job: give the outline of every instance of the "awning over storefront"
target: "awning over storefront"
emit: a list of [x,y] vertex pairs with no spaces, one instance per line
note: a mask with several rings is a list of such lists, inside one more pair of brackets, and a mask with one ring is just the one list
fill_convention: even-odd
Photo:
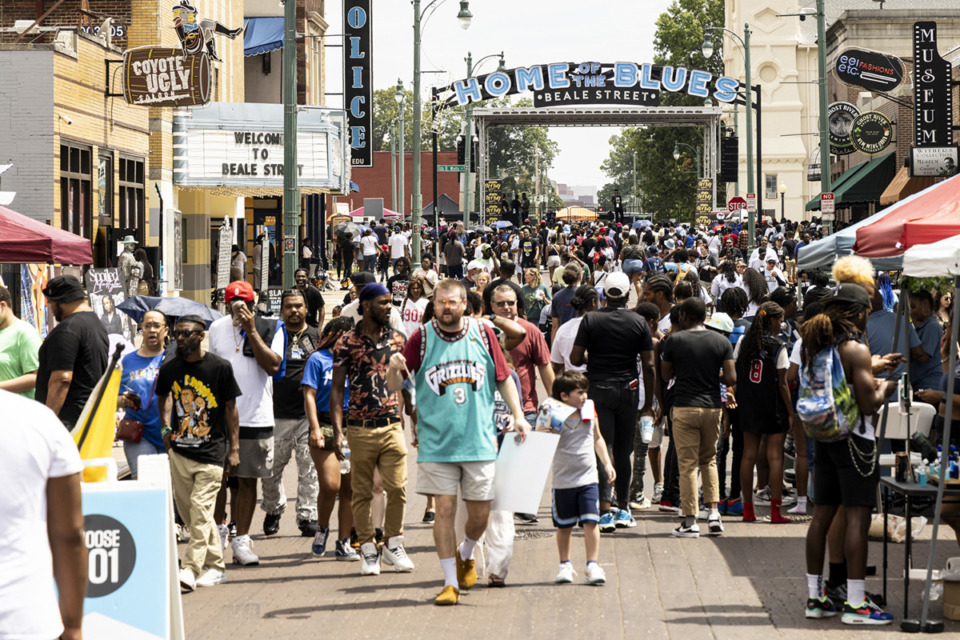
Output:
[[284,16],[276,17],[249,17],[245,19],[246,30],[244,36],[244,55],[248,57],[259,55],[282,49],[284,36]]
[[[880,200],[881,195],[896,173],[895,154],[891,153],[850,168],[833,184],[832,188],[835,195],[835,206],[860,202],[876,202]],[[819,195],[809,201],[805,207],[807,211],[820,210],[820,199]]]
[[886,206],[895,203],[906,197],[918,192],[934,184],[936,178],[910,177],[908,167],[901,167],[892,181],[880,197],[880,206]]
[[53,263],[83,265],[93,263],[91,243],[88,239],[43,223],[12,210],[0,206],[0,263]]

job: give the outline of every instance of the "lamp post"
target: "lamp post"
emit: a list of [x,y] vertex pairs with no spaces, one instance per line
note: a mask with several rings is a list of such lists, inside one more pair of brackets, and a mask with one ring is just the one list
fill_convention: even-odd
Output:
[[391,173],[392,193],[391,205],[395,211],[397,208],[397,190],[396,141],[396,125],[391,122],[390,129],[390,141],[391,163]]
[[[744,60],[745,89],[744,94],[746,113],[747,193],[756,193],[753,172],[753,150],[752,97],[750,46],[750,34],[749,25],[745,22],[743,39],[732,30],[722,27],[706,27],[702,49],[703,55],[707,58],[712,57],[714,50],[711,31],[717,31],[726,32],[739,41],[742,47]],[[753,248],[755,241],[755,232],[756,216],[755,212],[749,211],[748,218],[749,248]],[[818,0],[819,4],[823,0]]]
[[396,202],[397,213],[404,214],[405,186],[404,172],[405,168],[404,135],[404,105],[405,93],[402,80],[398,79],[394,97],[398,105],[399,121],[399,146],[398,144],[399,158],[398,200]]
[[[426,12],[433,10],[446,0],[431,0],[421,13],[421,0],[413,0],[414,16],[414,54],[413,85],[413,120],[412,213],[412,224],[413,228],[411,252],[413,269],[419,268],[421,257],[421,247],[420,230],[422,211],[421,179],[420,172],[421,121],[420,78],[421,73],[420,66],[421,22]],[[469,9],[469,0],[460,0],[460,9],[457,15],[461,28],[466,29],[470,26],[472,15]]]
[[300,221],[300,193],[297,171],[297,86],[296,1],[286,0],[284,8],[283,80],[284,143],[283,205],[283,238],[277,238],[277,242],[283,249],[282,268],[282,281],[284,288],[292,288],[294,284],[294,273],[298,265],[298,240]]
[[637,182],[636,155],[635,149],[632,153],[633,161],[633,204],[635,209],[635,213],[639,213]]
[[[464,200],[464,224],[469,227],[469,217],[471,206],[471,174],[470,170],[474,133],[472,115],[472,102],[468,102],[465,109],[465,114],[467,126],[467,132],[465,141]],[[497,71],[505,71],[504,55],[502,50],[499,54],[491,54],[480,59],[474,67],[472,60],[472,53],[468,52],[466,59],[467,69],[467,78],[472,77],[475,68],[479,68],[485,60],[498,56],[500,60]]]
[[[698,179],[702,178],[701,171],[701,160],[700,162],[701,148],[699,145],[695,148],[685,143],[675,142],[675,146],[673,152],[674,161],[679,161],[681,154],[679,148],[681,146],[685,147],[695,152],[694,159],[695,159],[697,175]],[[635,165],[634,167],[634,173],[635,171]],[[635,163],[635,156],[634,161]]]
[[785,184],[781,183],[779,186],[779,192],[781,200],[781,222],[786,224],[785,209],[785,196],[787,189]]

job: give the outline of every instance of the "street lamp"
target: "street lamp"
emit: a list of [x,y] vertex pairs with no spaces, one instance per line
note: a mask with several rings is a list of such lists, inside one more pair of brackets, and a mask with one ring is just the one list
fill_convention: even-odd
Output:
[[681,146],[685,147],[694,152],[694,159],[696,164],[697,176],[699,180],[701,177],[701,164],[700,159],[701,149],[700,145],[695,148],[685,143],[675,142],[675,146],[673,152],[674,161],[679,161],[681,154],[679,148]]
[[[422,211],[421,176],[421,112],[420,79],[421,71],[420,66],[421,22],[426,12],[432,11],[446,0],[431,0],[421,13],[421,0],[413,0],[414,18],[413,113],[413,138],[412,147],[413,151],[412,182],[412,224],[413,230],[411,251],[412,269],[420,268],[421,252],[421,244],[420,231]],[[457,15],[461,28],[466,30],[470,25],[472,18],[468,0],[460,0],[460,9]],[[436,208],[440,203],[434,203]]]
[[785,210],[785,196],[787,189],[785,184],[781,183],[779,186],[779,192],[781,199],[781,222],[786,223]]
[[[724,27],[705,27],[704,39],[701,51],[707,59],[713,56],[714,50],[712,35],[713,31],[727,32],[742,45],[745,71],[745,88],[744,95],[746,111],[746,151],[747,173],[747,193],[756,194],[753,169],[752,89],[751,80],[750,41],[751,30],[745,22],[743,39],[733,31]],[[748,218],[749,248],[753,248],[755,241],[755,212],[749,211]]]
[[[396,202],[397,213],[404,214],[405,182],[404,178],[405,164],[404,141],[405,136],[404,121],[404,109],[405,91],[403,85],[402,80],[398,79],[394,96],[398,106],[399,120],[399,143],[398,147],[399,155],[399,181],[398,198]],[[414,171],[419,169],[415,166]]]
[[[465,113],[467,128],[467,134],[465,142],[464,197],[464,223],[468,226],[470,222],[471,196],[470,173],[471,161],[474,133],[472,115],[472,102],[467,102]],[[505,71],[504,54],[502,50],[499,54],[491,54],[483,57],[474,65],[472,61],[472,53],[468,52],[466,60],[467,66],[467,78],[472,77],[474,70],[479,68],[485,60],[499,56],[499,63],[497,71]]]

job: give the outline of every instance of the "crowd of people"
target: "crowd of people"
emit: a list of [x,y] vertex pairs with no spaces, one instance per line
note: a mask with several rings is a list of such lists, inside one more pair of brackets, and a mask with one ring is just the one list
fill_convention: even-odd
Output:
[[[492,510],[497,453],[506,436],[523,440],[534,427],[560,437],[552,469],[552,515],[560,560],[556,583],[574,580],[570,532],[578,524],[584,529],[586,583],[606,582],[599,560],[602,535],[637,526],[637,516],[650,507],[678,515],[676,538],[724,534],[724,518],[783,525],[815,508],[807,539],[808,618],[838,615],[848,624],[889,624],[892,618],[864,588],[867,530],[879,480],[875,415],[892,393],[903,366],[894,345],[896,297],[888,277],[857,256],[837,260],[831,272],[797,270],[797,251],[823,234],[815,223],[763,223],[751,244],[745,225],[731,222],[708,230],[682,225],[567,223],[467,229],[459,223],[422,231],[424,258],[416,269],[410,262],[411,227],[379,223],[354,243],[346,237],[335,245],[344,298],[328,314],[309,267],[296,272],[296,287],[283,292],[279,318],[259,314],[253,286],[239,278],[225,289],[226,316],[209,324],[193,314],[171,319],[154,310],[143,314],[140,347],[124,357],[120,407],[143,435],[123,445],[134,478],[139,456],[167,452],[185,545],[179,579],[183,591],[225,582],[227,548],[235,566],[260,564],[252,539],[259,485],[265,537],[277,534],[287,503],[281,478],[291,457],[297,468],[295,523],[315,556],[356,563],[361,576],[379,575],[382,564],[407,573],[416,568],[404,545],[410,442],[416,449],[416,492],[428,497],[423,522],[431,524],[444,582],[435,604],[452,605],[479,580],[473,556],[478,545],[485,546],[487,585],[504,587],[512,555],[515,523],[537,523],[539,514]],[[33,329],[13,317],[9,292],[0,287],[0,389],[33,397],[70,428],[107,365],[107,329],[87,305],[79,280],[61,275],[43,291],[59,324],[42,344]],[[898,343],[910,351],[910,378],[919,401],[941,404],[951,298],[938,292],[910,292],[910,323]],[[836,353],[852,393],[842,415],[859,417],[843,441],[810,438],[799,407],[823,354]],[[537,419],[557,406],[566,408],[559,425]],[[331,546],[332,512],[339,502],[336,533]],[[73,455],[65,456],[64,472],[76,473]],[[830,573],[823,581],[823,563],[829,545]],[[455,523],[458,509],[467,514],[461,531]],[[760,518],[756,506],[769,506],[770,518]],[[655,485],[643,486],[648,469]]]

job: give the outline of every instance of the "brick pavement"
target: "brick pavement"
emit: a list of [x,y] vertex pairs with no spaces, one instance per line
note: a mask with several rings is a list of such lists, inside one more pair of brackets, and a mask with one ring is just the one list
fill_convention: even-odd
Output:
[[[431,605],[442,584],[442,574],[434,552],[430,526],[420,523],[425,501],[410,490],[405,531],[407,549],[418,568],[410,574],[395,573],[386,565],[380,577],[359,577],[359,563],[336,562],[330,550],[322,560],[310,557],[310,540],[298,535],[291,500],[277,536],[254,535],[254,547],[263,562],[259,567],[228,567],[228,583],[183,596],[188,639],[222,638],[260,640],[334,635],[341,640],[356,638],[568,638],[764,638],[875,637],[881,633],[898,633],[902,601],[902,586],[891,579],[888,609],[896,614],[895,626],[868,630],[845,628],[838,619],[810,622],[803,617],[805,586],[803,563],[805,524],[776,525],[727,521],[723,537],[677,540],[669,534],[677,518],[650,510],[637,517],[639,527],[602,536],[601,561],[609,582],[601,587],[553,584],[558,562],[549,516],[549,494],[545,492],[538,526],[517,525],[515,553],[505,589],[488,589],[480,584],[463,595],[458,607],[441,608]],[[942,532],[937,567],[957,552],[951,531]],[[903,545],[891,545],[890,577],[902,575]],[[915,549],[915,564],[926,563],[930,531],[927,527]],[[583,537],[575,533],[572,560],[582,580]],[[288,497],[294,495],[296,477],[291,461],[284,474]],[[920,590],[912,583],[911,615],[920,616]],[[871,543],[870,562],[881,564],[881,543]],[[881,578],[868,578],[867,590],[881,592]],[[261,532],[263,513],[258,507],[252,532]],[[410,455],[410,487],[415,486],[416,464]],[[960,623],[947,621],[948,633],[960,633]],[[940,617],[942,606],[936,601],[932,606],[933,617]]]

